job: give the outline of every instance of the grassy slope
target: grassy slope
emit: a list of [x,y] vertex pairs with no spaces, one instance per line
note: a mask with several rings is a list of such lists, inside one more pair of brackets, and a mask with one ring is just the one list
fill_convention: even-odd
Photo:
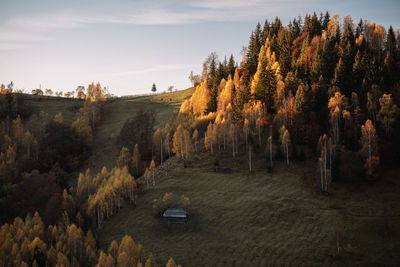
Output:
[[49,114],[50,119],[54,118],[54,116],[60,112],[62,112],[64,121],[67,124],[71,125],[75,118],[76,112],[83,106],[84,102],[83,100],[75,99],[71,99],[60,97],[37,96],[31,95],[23,95],[24,102],[27,106],[31,107],[33,112],[38,114],[42,110]]
[[192,95],[194,88],[190,88],[185,90],[162,94],[127,98],[120,98],[114,101],[107,103],[104,108],[104,115],[96,131],[94,138],[93,153],[85,165],[85,168],[90,168],[94,174],[95,173],[99,172],[104,165],[109,169],[115,166],[120,151],[120,147],[117,142],[117,137],[126,120],[135,116],[136,112],[141,109],[154,110],[156,113],[156,128],[168,122],[172,115],[174,110],[180,107],[180,105],[184,100]]
[[[165,123],[171,118],[173,111],[179,108],[182,102],[193,94],[194,88],[168,93],[153,95],[124,98],[120,98],[106,103],[104,109],[104,114],[100,123],[97,128],[94,136],[93,153],[85,163],[82,171],[88,168],[91,168],[93,174],[97,173],[104,165],[109,169],[115,166],[116,160],[119,154],[119,146],[116,141],[116,139],[123,125],[127,119],[135,116],[136,112],[141,109],[150,109],[155,111],[157,115],[156,118],[157,127]],[[84,104],[83,100],[63,98],[64,97],[56,97],[24,95],[24,100],[26,104],[33,108],[33,113],[38,113],[42,110],[48,113],[50,118],[54,118],[57,113],[62,112],[65,123],[71,125],[75,118],[75,114]]]
[[[105,249],[113,239],[120,240],[125,234],[129,234],[139,243],[154,254],[159,263],[164,263],[171,257],[184,266],[221,265],[225,266],[308,265],[370,265],[395,264],[400,262],[399,247],[400,213],[398,192],[400,186],[396,172],[386,179],[390,186],[369,187],[362,192],[348,192],[345,185],[334,185],[329,196],[322,195],[318,190],[314,163],[300,163],[287,167],[282,164],[277,164],[275,174],[267,174],[260,160],[258,169],[264,169],[249,175],[246,169],[246,162],[243,158],[234,161],[228,156],[221,161],[221,166],[233,168],[233,174],[215,173],[212,168],[213,158],[206,154],[197,154],[189,163],[188,168],[183,168],[183,164],[172,158],[163,166],[157,179],[157,186],[141,195],[136,208],[127,205],[117,214],[105,223],[100,236],[100,245]],[[188,196],[191,202],[191,208],[194,214],[188,226],[177,225],[168,231],[152,214],[152,201],[166,192]],[[332,256],[336,250],[336,235],[338,231],[342,257],[334,260]]]

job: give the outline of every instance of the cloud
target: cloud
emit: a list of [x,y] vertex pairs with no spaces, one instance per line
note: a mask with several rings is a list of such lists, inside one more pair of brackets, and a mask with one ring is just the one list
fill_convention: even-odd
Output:
[[245,1],[241,0],[206,0],[204,1],[196,1],[189,4],[190,6],[203,8],[210,9],[225,9],[240,8],[244,8],[253,7],[258,5],[262,3],[262,1],[258,0],[249,0]]
[[61,30],[67,30],[91,26],[99,24],[151,25],[175,25],[192,24],[206,22],[240,21],[253,20],[257,17],[265,16],[269,14],[273,14],[286,7],[293,7],[297,4],[290,0],[279,1],[244,0],[206,0],[200,1],[196,1],[180,3],[179,8],[173,8],[165,4],[156,6],[152,5],[144,7],[137,7],[133,13],[129,13],[125,10],[112,14],[94,14],[86,11],[84,15],[66,11],[54,12],[50,14],[43,14],[32,16],[18,16],[9,19],[0,24],[0,50],[9,49],[15,44],[15,49],[53,39],[53,32]]
[[200,66],[200,64],[162,64],[160,65],[156,65],[152,67],[147,68],[138,70],[126,71],[111,74],[114,76],[130,76],[155,72],[165,72],[178,70],[182,70],[201,67]]

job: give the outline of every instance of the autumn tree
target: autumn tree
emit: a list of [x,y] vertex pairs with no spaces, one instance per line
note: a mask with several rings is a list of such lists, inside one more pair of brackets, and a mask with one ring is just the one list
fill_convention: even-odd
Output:
[[286,160],[288,166],[289,164],[289,149],[290,143],[291,141],[289,131],[284,127],[286,126],[282,126],[281,131],[281,144],[283,151],[284,149],[284,153],[286,156]]
[[277,80],[276,79],[276,75],[279,71],[279,63],[276,61],[274,52],[271,52],[271,49],[267,43],[266,45],[261,47],[261,50],[259,56],[257,71],[251,84],[251,91],[252,95],[254,95],[256,99],[261,100],[262,102],[267,104],[268,111],[272,112],[274,105],[274,96],[276,89]]
[[179,125],[176,130],[173,137],[173,151],[177,156],[178,158],[185,159],[185,155],[184,151],[185,147],[184,132],[183,126]]
[[334,96],[332,96],[329,100],[328,107],[330,110],[330,122],[332,127],[333,139],[335,145],[339,145],[341,118],[343,109],[345,109],[347,105],[347,98],[339,92],[335,92]]
[[192,136],[192,139],[194,143],[195,150],[197,153],[197,145],[199,137],[199,134],[197,129],[195,129]]
[[362,124],[361,131],[361,135],[360,140],[361,150],[360,150],[366,159],[366,163],[365,163],[364,167],[367,171],[368,176],[369,175],[373,175],[379,164],[379,157],[377,153],[378,152],[376,131],[374,126],[373,125],[371,120],[367,120],[363,126]]
[[117,166],[120,168],[122,168],[126,166],[129,166],[129,162],[131,161],[131,155],[129,149],[123,146],[120,152],[119,157],[117,161]]
[[204,141],[205,147],[206,149],[211,151],[212,154],[214,151],[214,145],[216,144],[217,138],[217,128],[215,124],[211,123],[210,123],[207,128],[207,130],[205,134]]
[[396,117],[399,111],[399,109],[396,104],[393,103],[392,96],[391,94],[383,94],[383,96],[379,99],[380,105],[380,109],[377,118],[380,123],[381,126],[384,130],[387,136],[389,134],[393,124],[396,122]]

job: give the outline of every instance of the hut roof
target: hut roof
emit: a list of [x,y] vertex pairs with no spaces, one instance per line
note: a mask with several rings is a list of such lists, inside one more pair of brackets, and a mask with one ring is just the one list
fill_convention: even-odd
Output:
[[163,217],[167,217],[182,218],[186,218],[187,216],[187,212],[182,209],[170,208],[166,210],[165,210],[163,214]]

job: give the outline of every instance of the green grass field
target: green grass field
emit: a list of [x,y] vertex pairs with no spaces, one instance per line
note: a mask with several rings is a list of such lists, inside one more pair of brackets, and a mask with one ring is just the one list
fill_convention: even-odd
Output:
[[[106,248],[113,239],[120,240],[125,234],[129,234],[155,256],[159,263],[164,263],[171,257],[184,266],[286,266],[290,265],[309,266],[355,266],[396,265],[400,260],[399,247],[400,213],[398,192],[399,186],[398,176],[395,172],[388,174],[387,181],[379,186],[365,188],[358,192],[349,192],[346,185],[334,184],[328,197],[320,193],[314,163],[298,163],[288,167],[278,163],[273,174],[267,173],[261,160],[257,162],[259,171],[249,174],[244,159],[233,160],[228,156],[221,160],[221,168],[229,167],[234,171],[230,174],[215,173],[213,169],[213,158],[206,154],[200,154],[193,157],[186,168],[177,159],[170,159],[161,168],[156,187],[150,189],[140,196],[136,208],[127,205],[117,214],[106,222],[100,234],[100,246]],[[192,215],[188,225],[174,225],[170,230],[152,215],[152,201],[166,192],[171,192],[179,195],[183,194],[190,198]],[[335,257],[337,237],[339,237],[340,257]]]

